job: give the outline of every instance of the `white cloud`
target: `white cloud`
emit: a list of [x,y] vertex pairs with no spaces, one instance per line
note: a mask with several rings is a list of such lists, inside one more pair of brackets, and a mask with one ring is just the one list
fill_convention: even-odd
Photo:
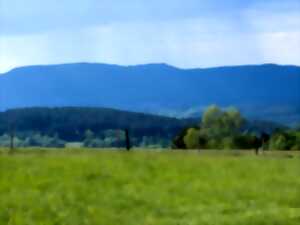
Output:
[[33,35],[11,36],[4,36],[0,37],[0,72],[6,71],[14,67],[22,65],[29,65],[33,63],[33,62],[38,63],[47,62],[52,59],[48,58],[46,53],[48,48],[52,48],[49,46],[48,39],[47,35],[43,34]]
[[[249,62],[251,56],[255,54],[255,49],[248,47],[243,43],[250,42],[248,37],[243,34],[237,34],[229,21],[225,21],[221,24],[214,20],[192,19],[194,20],[175,21],[150,23],[117,23],[75,30],[56,30],[42,34],[30,35],[4,36],[0,38],[1,48],[1,58],[0,71],[4,71],[10,68],[17,66],[31,64],[44,64],[83,61],[92,61],[122,64],[134,64],[158,62],[164,62],[182,67],[211,66],[227,64],[241,64]],[[240,54],[242,49],[249,54]]]
[[261,3],[252,7],[245,11],[245,17],[252,31],[255,35],[255,44],[259,49],[265,62],[272,62],[284,64],[293,64],[300,65],[300,2],[295,1],[292,5],[290,1],[287,6],[283,1],[280,5],[278,2],[268,5]]
[[263,54],[264,60],[271,62],[279,62],[283,64],[291,64],[300,65],[300,32],[272,32],[268,33],[265,33],[258,35],[257,39]]
[[177,20],[128,22],[117,22],[80,28],[58,29],[35,34],[5,35],[0,36],[0,72],[22,65],[62,63],[86,61],[91,62],[99,62],[121,64],[136,64],[158,62],[164,62],[181,67],[205,67],[226,65],[266,63],[295,64],[300,65],[300,34],[300,13],[274,12],[254,9],[250,9],[242,13],[238,21],[228,17],[221,19],[199,18]]

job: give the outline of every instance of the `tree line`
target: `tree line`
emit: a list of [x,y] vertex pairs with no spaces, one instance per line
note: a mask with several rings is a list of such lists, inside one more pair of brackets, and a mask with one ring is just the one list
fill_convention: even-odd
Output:
[[283,127],[275,129],[269,132],[263,132],[263,131],[247,129],[246,125],[247,121],[236,108],[228,108],[227,110],[223,110],[217,106],[214,105],[207,108],[203,115],[199,124],[195,126],[183,129],[172,141],[172,147],[175,149],[256,149],[261,148],[265,150],[300,150],[300,129],[283,128]]

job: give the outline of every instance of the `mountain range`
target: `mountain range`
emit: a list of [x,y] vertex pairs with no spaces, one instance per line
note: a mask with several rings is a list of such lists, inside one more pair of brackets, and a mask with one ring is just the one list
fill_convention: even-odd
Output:
[[6,73],[0,75],[0,110],[29,107],[60,107],[69,106],[92,107],[105,107],[133,111],[151,113],[179,117],[190,117],[199,116],[205,107],[212,104],[216,104],[222,107],[234,106],[239,108],[248,118],[270,120],[287,124],[295,124],[300,122],[300,66],[286,66],[271,64],[256,65],[234,66],[211,68],[181,69],[165,64],[153,64],[129,66],[89,63],[75,63],[70,64],[31,66],[16,68]]

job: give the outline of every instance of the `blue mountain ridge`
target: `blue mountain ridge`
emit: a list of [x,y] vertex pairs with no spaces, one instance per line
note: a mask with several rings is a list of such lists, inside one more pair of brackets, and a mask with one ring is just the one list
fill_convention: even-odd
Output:
[[151,64],[131,66],[125,66],[91,63],[68,64],[20,67],[0,75],[0,110],[38,106],[45,107],[78,106],[83,107],[106,107],[132,111],[161,114],[178,117],[185,117],[198,116],[205,107],[212,104],[216,104],[222,107],[234,106],[239,108],[247,117],[271,120],[288,124],[300,123],[300,67],[289,65],[284,66],[272,64],[221,67],[213,68],[180,69],[166,64]]

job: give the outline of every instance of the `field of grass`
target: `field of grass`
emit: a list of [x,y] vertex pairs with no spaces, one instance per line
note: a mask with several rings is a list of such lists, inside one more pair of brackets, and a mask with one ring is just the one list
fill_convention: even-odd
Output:
[[259,156],[244,154],[200,154],[196,152],[170,151],[161,152],[157,151],[138,151],[128,152],[122,151],[56,150],[31,150],[23,151],[12,154],[0,150],[0,225],[7,225],[143,225],[251,225],[295,225],[300,224],[300,156],[263,155]]

